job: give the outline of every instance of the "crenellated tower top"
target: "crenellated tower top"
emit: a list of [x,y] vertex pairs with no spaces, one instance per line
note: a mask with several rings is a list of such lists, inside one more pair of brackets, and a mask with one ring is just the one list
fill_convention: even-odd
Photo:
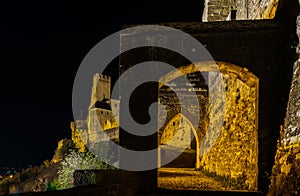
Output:
[[91,97],[91,101],[90,106],[94,105],[95,103],[95,102],[104,100],[105,99],[110,99],[111,77],[103,75],[98,73],[96,73],[93,77],[93,84]]

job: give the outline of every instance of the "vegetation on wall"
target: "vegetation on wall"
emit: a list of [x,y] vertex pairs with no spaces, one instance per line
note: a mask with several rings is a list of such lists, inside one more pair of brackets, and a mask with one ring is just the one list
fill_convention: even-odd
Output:
[[[39,192],[55,190],[65,189],[74,187],[74,179],[73,177],[75,170],[84,170],[113,169],[115,168],[105,163],[111,160],[117,164],[118,157],[115,154],[111,149],[107,142],[98,142],[93,145],[93,152],[82,152],[78,149],[76,147],[72,140],[65,139],[60,141],[51,161],[46,160],[39,166],[31,166],[12,176],[9,176],[0,181],[0,194],[7,194],[25,192]],[[88,184],[92,184],[96,183],[96,177],[90,174]]]
[[[105,163],[97,159],[96,156],[89,152],[84,153],[73,150],[71,150],[69,155],[61,162],[61,168],[58,172],[58,179],[56,188],[59,190],[63,189],[72,188],[74,185],[74,180],[73,175],[76,169],[77,170],[83,170],[104,169],[111,169],[114,167],[111,167]],[[93,183],[93,178],[89,181]],[[94,183],[96,183],[95,179],[94,178]]]
[[244,173],[236,178],[232,178],[229,176],[223,175],[219,175],[215,173],[217,172],[211,172],[205,169],[203,168],[205,167],[201,167],[196,170],[199,171],[200,171],[205,175],[209,177],[212,177],[223,184],[224,187],[231,187],[232,190],[246,190],[249,188],[247,184],[245,183],[246,181],[247,176]]

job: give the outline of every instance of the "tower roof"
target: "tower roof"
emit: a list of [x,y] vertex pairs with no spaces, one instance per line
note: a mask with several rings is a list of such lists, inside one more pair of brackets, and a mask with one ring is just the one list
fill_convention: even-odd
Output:
[[96,101],[95,103],[91,108],[91,109],[96,108],[102,109],[111,110],[111,107],[109,103],[108,102],[100,101]]

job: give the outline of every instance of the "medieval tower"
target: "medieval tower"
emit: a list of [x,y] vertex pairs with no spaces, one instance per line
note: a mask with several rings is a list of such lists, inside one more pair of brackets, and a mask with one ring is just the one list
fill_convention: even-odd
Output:
[[111,78],[109,76],[99,75],[99,73],[96,73],[93,78],[93,84],[92,89],[91,100],[90,107],[98,101],[102,101],[105,99],[110,99],[110,98]]
[[118,130],[119,122],[118,124],[119,114],[119,100],[111,100],[111,78],[108,76],[101,75],[97,72],[93,77],[93,83],[91,93],[91,100],[90,105],[88,109],[88,116],[84,119],[76,119],[75,123],[71,122],[72,135],[72,139],[79,148],[82,149],[83,143],[89,147],[96,143],[100,141],[106,141],[110,139],[118,140]]

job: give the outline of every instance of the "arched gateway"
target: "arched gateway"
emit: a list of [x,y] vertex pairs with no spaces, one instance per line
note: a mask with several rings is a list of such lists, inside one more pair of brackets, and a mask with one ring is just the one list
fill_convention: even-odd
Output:
[[[192,148],[192,134],[194,135],[196,144],[194,145],[196,154],[195,167],[203,169],[221,176],[229,177],[234,179],[243,178],[245,183],[249,189],[257,190],[258,168],[258,90],[259,81],[257,77],[245,68],[226,62],[201,62],[180,67],[164,76],[160,80],[158,96],[159,102],[158,122],[161,122],[158,137],[159,145],[168,145],[179,148]],[[194,105],[188,101],[184,103],[179,103],[176,96],[183,96],[183,99],[189,99],[189,91],[195,90],[199,105]],[[180,78],[183,74],[190,80],[191,84],[180,84]],[[199,122],[195,124],[195,116],[193,116],[193,109],[201,111],[198,114]],[[164,106],[166,110],[165,118],[161,118],[161,111]],[[176,87],[181,90],[179,95],[175,95],[172,89],[176,91]],[[164,84],[172,85],[171,88]],[[181,111],[179,108],[185,108]]]

